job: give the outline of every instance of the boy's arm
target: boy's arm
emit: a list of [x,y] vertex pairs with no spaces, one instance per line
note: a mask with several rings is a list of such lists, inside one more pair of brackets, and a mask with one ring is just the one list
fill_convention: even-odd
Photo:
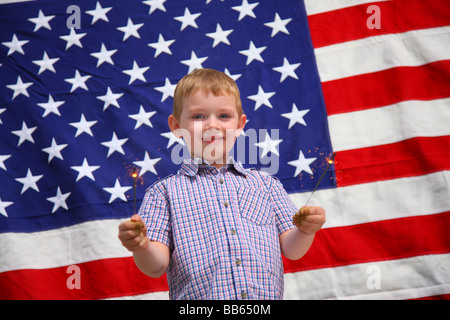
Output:
[[296,227],[285,232],[280,235],[280,245],[282,254],[287,258],[293,260],[300,259],[309,249],[314,239],[315,233],[320,230],[325,221],[325,210],[320,207],[303,207],[299,212],[294,215],[293,220]]

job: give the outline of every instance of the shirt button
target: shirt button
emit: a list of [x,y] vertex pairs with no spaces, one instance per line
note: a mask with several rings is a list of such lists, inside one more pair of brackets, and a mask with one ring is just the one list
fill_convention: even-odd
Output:
[[231,233],[232,235],[236,235],[237,231],[235,229],[231,229]]
[[228,207],[229,206],[229,202],[227,201],[226,201],[223,203],[225,207]]
[[224,181],[221,177],[219,180],[220,185],[221,184],[225,183],[224,182]]
[[242,261],[240,259],[236,259],[235,262],[235,263],[237,266],[241,265]]
[[241,294],[241,298],[246,299],[248,296],[248,294],[244,291],[242,291]]

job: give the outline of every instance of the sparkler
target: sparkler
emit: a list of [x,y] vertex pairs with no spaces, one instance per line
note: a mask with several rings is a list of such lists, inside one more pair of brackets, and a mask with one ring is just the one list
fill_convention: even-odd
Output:
[[[138,174],[136,171],[136,167],[133,167],[132,177],[133,179],[133,211],[135,215],[136,213],[136,189]],[[144,223],[143,223],[139,221],[133,221],[137,229],[139,230],[145,226]]]

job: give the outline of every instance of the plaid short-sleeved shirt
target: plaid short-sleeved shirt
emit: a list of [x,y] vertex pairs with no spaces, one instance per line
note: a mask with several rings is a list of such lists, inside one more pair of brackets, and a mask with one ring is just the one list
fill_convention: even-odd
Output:
[[170,299],[283,299],[284,273],[279,241],[279,235],[293,227],[292,216],[297,210],[279,181],[275,178],[258,170],[247,170],[233,161],[219,170],[197,159],[184,160],[178,173],[159,181],[148,189],[139,212],[148,228],[148,236],[150,240],[158,241],[168,246],[172,252],[167,274]]

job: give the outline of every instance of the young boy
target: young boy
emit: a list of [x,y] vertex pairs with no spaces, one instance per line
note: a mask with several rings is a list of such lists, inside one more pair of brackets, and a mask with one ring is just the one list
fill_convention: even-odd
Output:
[[246,170],[227,155],[245,125],[246,117],[243,113],[238,89],[234,81],[223,73],[209,69],[199,69],[184,77],[177,85],[174,96],[174,109],[168,120],[171,131],[178,137],[183,137],[191,154],[191,159],[185,160],[177,174],[157,182],[147,190],[139,214],[119,225],[119,237],[125,247],[133,253],[136,264],[142,272],[151,277],[160,277],[167,271],[170,299],[283,299],[284,275],[281,254],[290,259],[299,259],[307,252],[317,232],[325,221],[325,211],[320,207],[307,207],[297,211],[278,179],[258,170]]

